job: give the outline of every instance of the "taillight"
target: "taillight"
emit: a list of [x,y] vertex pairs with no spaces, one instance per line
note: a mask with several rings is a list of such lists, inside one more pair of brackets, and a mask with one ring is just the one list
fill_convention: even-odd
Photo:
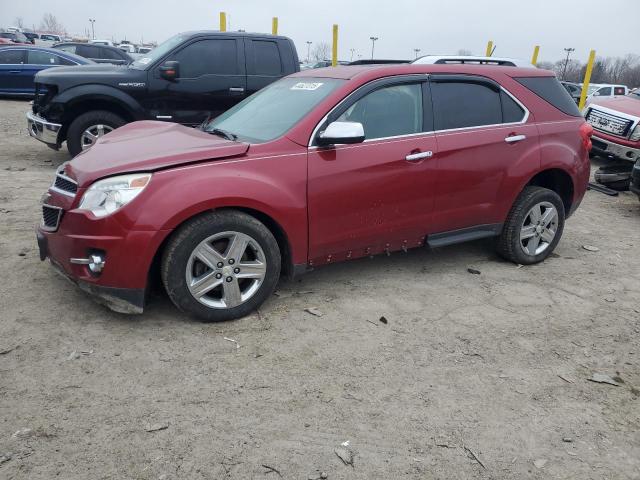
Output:
[[583,145],[587,151],[590,151],[592,147],[591,137],[593,133],[593,126],[586,122],[581,125],[579,130],[582,140]]

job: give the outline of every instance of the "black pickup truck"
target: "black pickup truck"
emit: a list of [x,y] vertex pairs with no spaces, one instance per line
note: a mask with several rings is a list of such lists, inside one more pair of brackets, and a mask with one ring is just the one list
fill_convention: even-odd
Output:
[[197,126],[209,117],[213,118],[250,95],[278,79],[299,70],[298,56],[293,42],[287,37],[237,32],[198,31],[176,35],[127,66],[95,65],[80,67],[62,67],[38,73],[35,78],[36,91],[32,111],[27,113],[28,130],[31,136],[58,150],[65,140],[72,156],[91,146],[97,138],[126,123],[138,120],[162,120]]

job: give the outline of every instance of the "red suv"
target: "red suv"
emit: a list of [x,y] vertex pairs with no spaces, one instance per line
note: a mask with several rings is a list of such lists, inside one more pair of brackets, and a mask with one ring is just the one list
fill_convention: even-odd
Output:
[[183,311],[209,321],[233,319],[250,313],[269,297],[281,275],[289,276],[329,263],[424,246],[435,247],[494,236],[500,255],[521,265],[544,261],[560,240],[565,220],[582,201],[588,181],[591,126],[585,123],[571,97],[550,72],[526,68],[462,65],[402,65],[381,67],[338,67],[297,73],[268,86],[199,129],[155,121],[133,122],[101,138],[96,145],[60,168],[43,204],[43,219],[37,233],[42,260],[47,257],[71,279],[119,312],[142,312],[148,283],[158,274],[171,300]]

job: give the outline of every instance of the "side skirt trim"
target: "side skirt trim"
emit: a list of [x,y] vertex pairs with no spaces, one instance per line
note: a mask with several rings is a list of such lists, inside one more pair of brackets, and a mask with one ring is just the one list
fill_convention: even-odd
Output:
[[446,246],[480,239],[498,236],[502,232],[503,224],[499,223],[500,224],[487,224],[456,230],[438,233],[429,235],[426,242],[429,247],[434,248]]

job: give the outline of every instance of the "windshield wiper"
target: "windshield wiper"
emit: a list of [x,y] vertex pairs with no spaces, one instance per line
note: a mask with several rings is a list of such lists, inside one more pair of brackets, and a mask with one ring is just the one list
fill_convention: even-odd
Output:
[[236,141],[238,137],[237,135],[219,128],[215,128],[210,130],[204,130],[208,133],[220,136],[228,140],[235,141]]

